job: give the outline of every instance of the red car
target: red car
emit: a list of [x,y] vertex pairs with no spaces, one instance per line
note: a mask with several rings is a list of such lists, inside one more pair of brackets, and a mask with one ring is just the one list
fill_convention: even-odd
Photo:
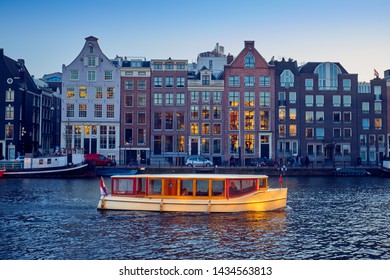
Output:
[[95,163],[96,166],[115,166],[116,164],[115,160],[112,160],[103,155],[99,154],[86,154],[85,157],[86,161],[90,161]]

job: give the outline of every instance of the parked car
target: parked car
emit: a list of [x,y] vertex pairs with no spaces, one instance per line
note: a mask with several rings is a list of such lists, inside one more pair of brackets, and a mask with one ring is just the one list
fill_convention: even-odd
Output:
[[273,160],[268,158],[263,157],[261,158],[255,158],[251,159],[250,163],[249,164],[250,166],[263,167],[277,167],[278,165],[278,163],[277,162]]
[[115,166],[116,164],[115,160],[112,160],[101,154],[86,154],[85,159],[87,160],[85,161],[90,161],[94,163],[95,163],[96,166]]
[[196,155],[194,155],[187,158],[186,162],[186,166],[195,167],[208,167],[213,166],[213,162],[206,158],[202,156]]

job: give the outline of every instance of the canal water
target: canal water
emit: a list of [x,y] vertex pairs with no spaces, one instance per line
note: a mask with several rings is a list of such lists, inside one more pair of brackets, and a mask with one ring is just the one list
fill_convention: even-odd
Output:
[[[73,260],[171,259],[192,260],[211,259],[316,260],[347,259],[390,259],[390,179],[371,177],[358,178],[310,177],[291,177],[283,179],[289,188],[287,206],[284,211],[259,213],[209,214],[131,212],[125,211],[109,211],[101,212],[96,210],[99,197],[99,179],[0,179],[0,260],[34,260],[38,259]],[[278,185],[277,178],[270,178],[270,185]]]

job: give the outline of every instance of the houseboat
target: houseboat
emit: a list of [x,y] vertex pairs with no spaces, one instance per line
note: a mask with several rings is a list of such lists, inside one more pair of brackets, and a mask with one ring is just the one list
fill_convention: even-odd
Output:
[[109,195],[102,177],[100,184],[101,196],[97,208],[100,210],[124,210],[172,212],[234,212],[257,211],[271,211],[286,208],[287,188],[282,187],[281,180],[278,188],[269,188],[268,183],[268,176],[264,175],[220,174],[136,174],[134,175],[120,175],[111,177],[111,191]]
[[77,177],[96,176],[95,167],[85,162],[84,154],[79,153],[74,153],[70,154],[64,155],[63,154],[48,156],[41,156],[37,157],[27,156],[19,159],[2,161],[0,163],[0,167],[5,169],[3,176],[5,178],[14,178],[49,177],[53,178],[72,177]]

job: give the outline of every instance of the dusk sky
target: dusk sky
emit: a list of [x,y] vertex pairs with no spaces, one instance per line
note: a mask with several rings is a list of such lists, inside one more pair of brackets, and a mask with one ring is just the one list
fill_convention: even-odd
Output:
[[390,21],[390,1],[386,0],[367,1],[353,0],[298,0],[294,1],[280,0],[243,0],[219,1],[199,0],[195,1],[179,0],[145,0],[139,1],[117,0],[108,1],[96,0],[69,0],[65,1],[29,0],[20,1],[0,0],[0,48],[4,49],[5,55],[15,60],[23,58],[30,73],[38,78],[46,74],[62,71],[62,64],[69,65],[80,52],[87,36],[99,37],[99,44],[107,58],[113,58],[117,55],[144,57],[148,60],[165,58],[186,59],[190,62],[195,62],[199,53],[212,50],[217,42],[225,48],[225,53],[236,56],[244,47],[244,40],[254,40],[256,48],[266,60],[286,58],[292,58],[300,64],[307,62],[340,62],[349,73],[358,74],[359,81],[368,81],[374,77],[374,67],[383,78],[383,71],[390,68],[390,37],[389,33]]

